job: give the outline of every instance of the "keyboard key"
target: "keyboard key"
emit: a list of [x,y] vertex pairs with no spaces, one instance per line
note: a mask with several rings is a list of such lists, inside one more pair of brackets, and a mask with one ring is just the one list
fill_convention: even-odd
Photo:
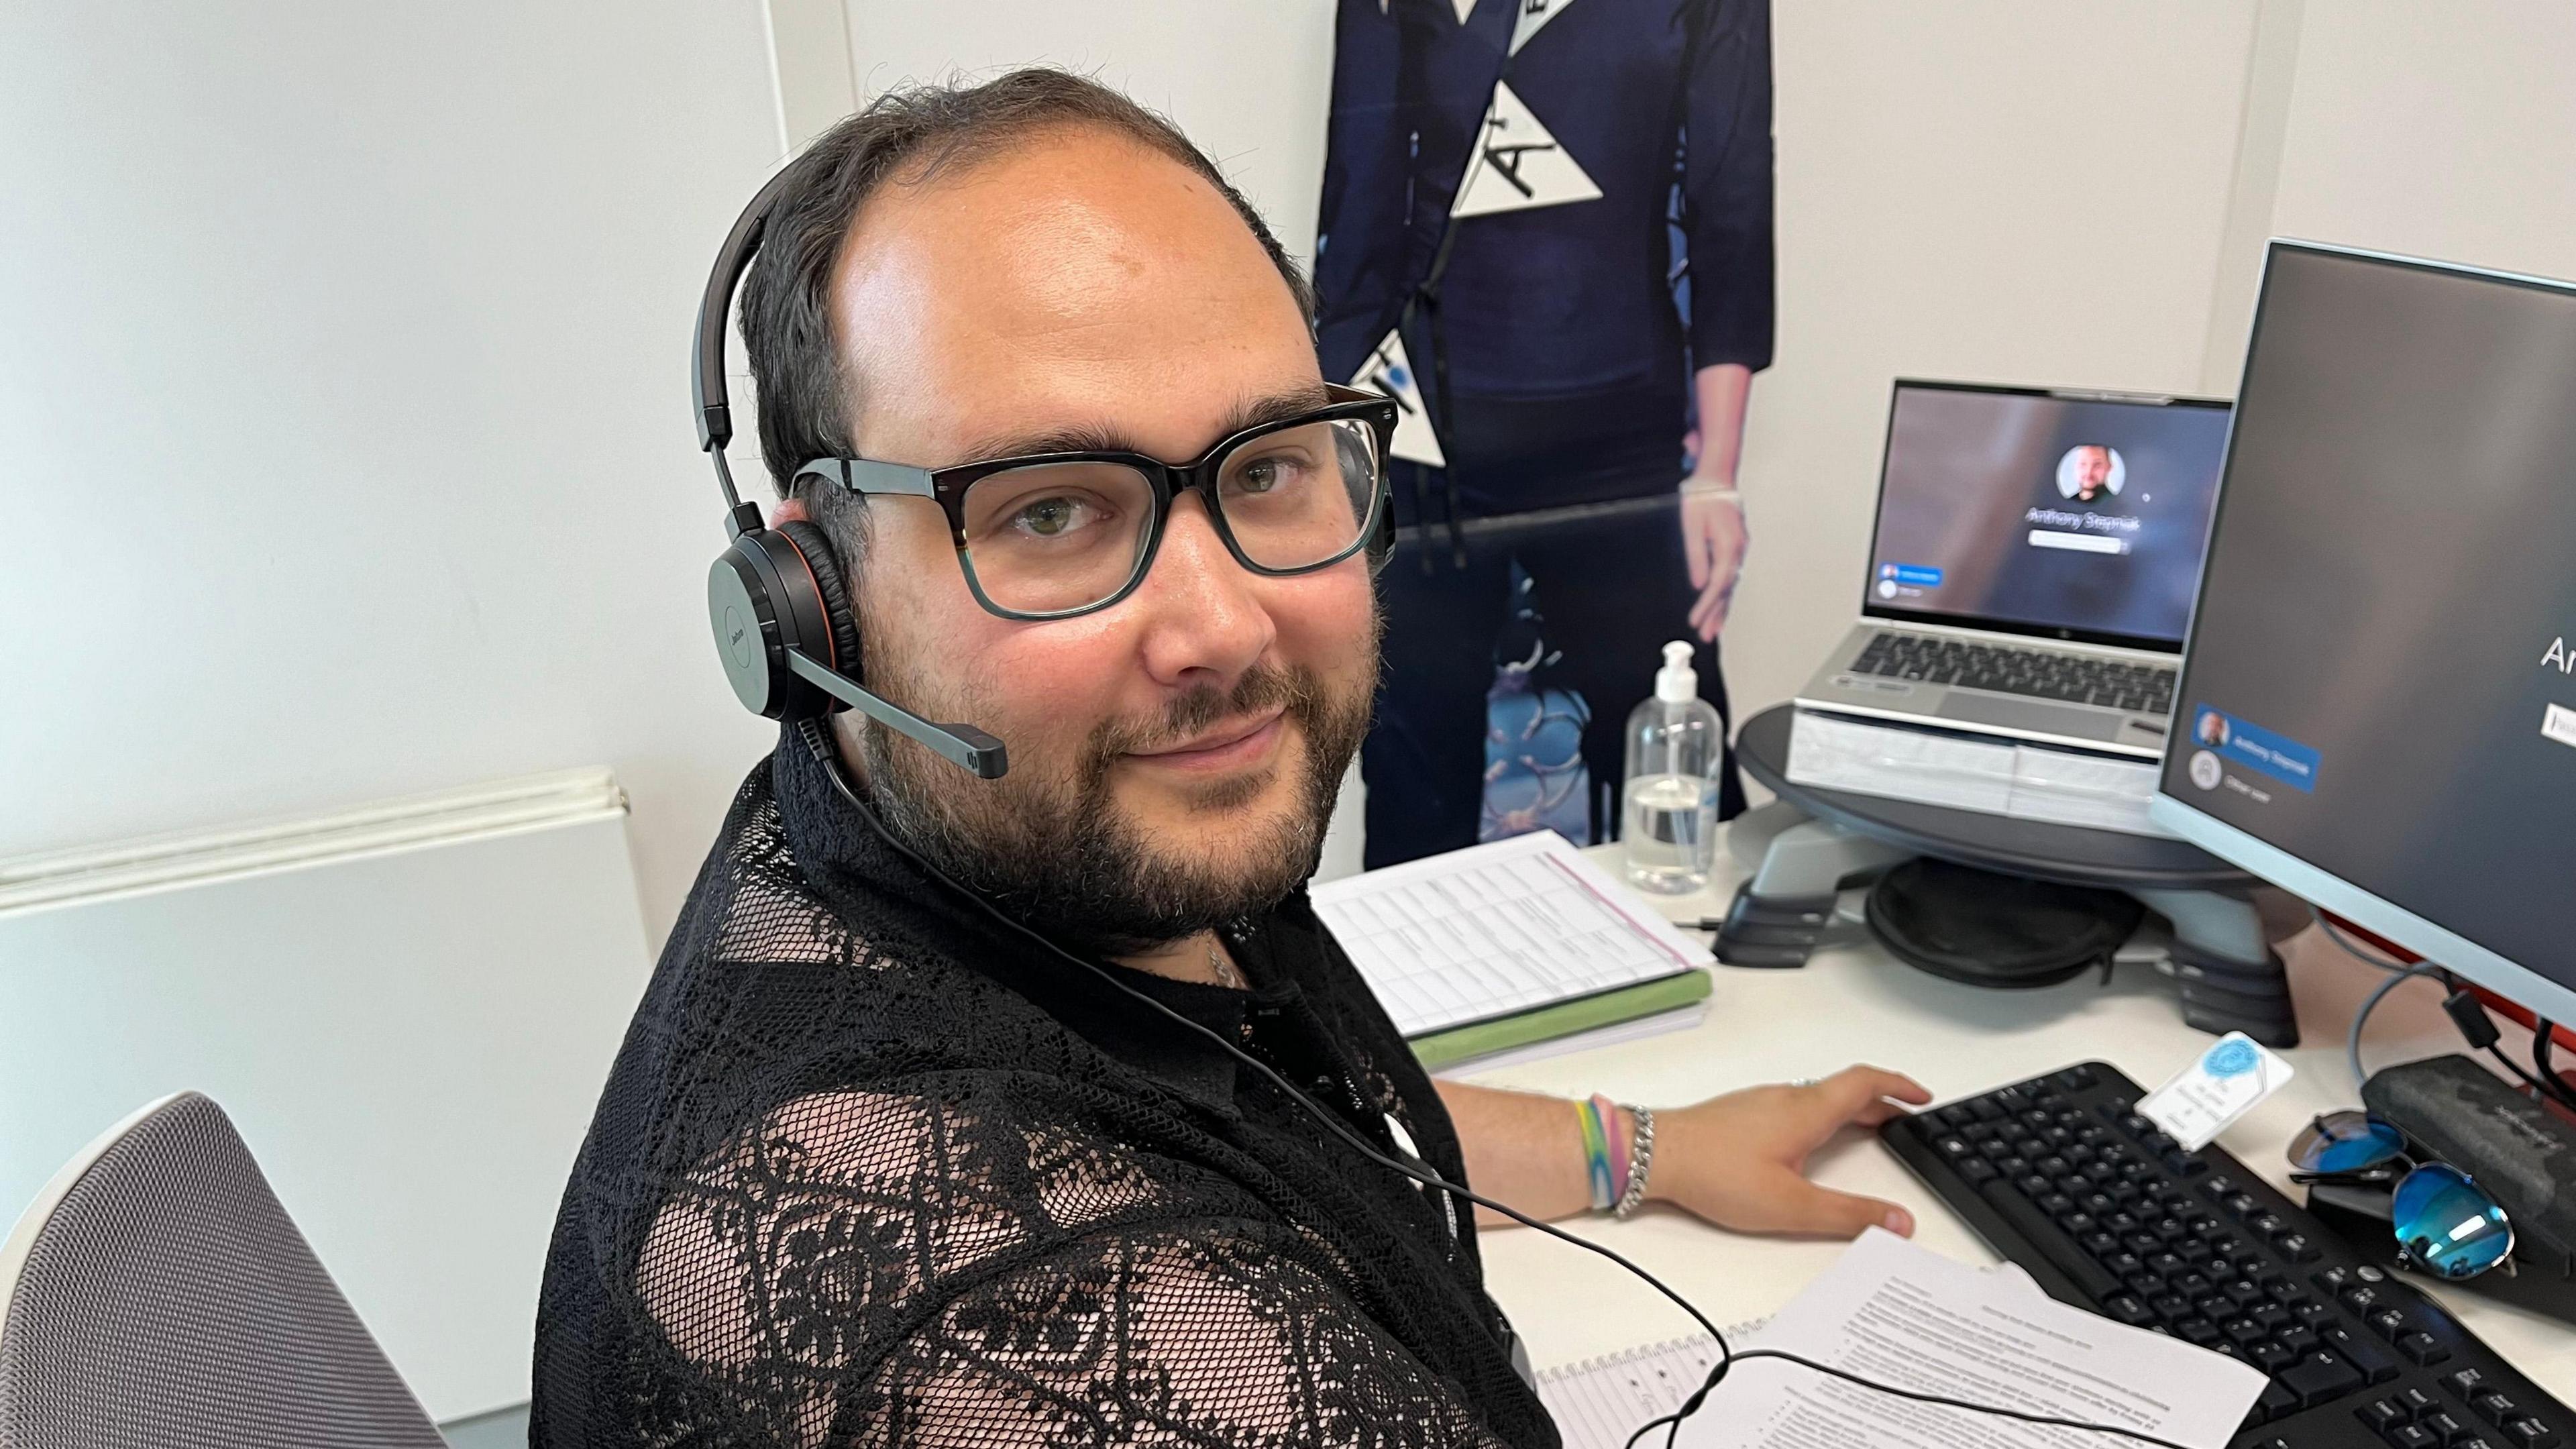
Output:
[[2332,1352],[2320,1350],[2281,1371],[2279,1377],[2283,1385],[2298,1396],[2303,1407],[2310,1407],[2332,1400],[2363,1386],[2365,1379],[2353,1366]]
[[2378,1399],[2362,1406],[2354,1412],[2364,1425],[2375,1433],[2383,1434],[2396,1427],[2410,1422],[2412,1416],[2402,1407],[2388,1399]]
[[2298,1397],[2275,1380],[2267,1380],[2250,1418],[2268,1421],[2298,1409]]
[[2557,1449],[2562,1442],[2561,1437],[2538,1419],[2525,1417],[2502,1426],[2507,1443],[2515,1449]]
[[2403,1410],[2410,1421],[2418,1419],[2443,1407],[2440,1400],[2427,1391],[2419,1387],[2409,1387],[2392,1396],[2394,1401]]
[[2481,1371],[2473,1367],[2458,1370],[2443,1377],[2441,1381],[2449,1391],[2464,1401],[2472,1400],[2485,1386],[2488,1381]]
[[2451,1355],[2431,1334],[2418,1330],[2402,1334],[2396,1341],[2397,1348],[2416,1365],[2432,1365],[2446,1361]]
[[2393,1449],[2442,1449],[2442,1441],[2423,1427],[2412,1424],[2402,1424],[2387,1432],[2384,1437]]
[[2408,1318],[2402,1310],[2392,1307],[2375,1309],[2365,1316],[2365,1322],[2384,1339],[2392,1341],[2408,1329]]
[[2472,1431],[2458,1419],[2446,1411],[2438,1410],[2418,1419],[2416,1424],[2433,1436],[2437,1444],[2448,1446],[2470,1437]]
[[2471,1396],[2470,1408],[2488,1424],[2500,1426],[2509,1420],[2522,1417],[2519,1404],[2501,1391],[2489,1391]]
[[2403,1367],[2399,1360],[2377,1341],[2337,1323],[2328,1322],[2317,1325],[2318,1336],[2327,1349],[2343,1355],[2372,1383],[2384,1383],[2397,1377]]

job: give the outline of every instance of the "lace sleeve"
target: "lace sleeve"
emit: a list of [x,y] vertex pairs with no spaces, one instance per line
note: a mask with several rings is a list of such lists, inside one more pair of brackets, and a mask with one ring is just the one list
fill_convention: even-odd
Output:
[[1496,1443],[1458,1391],[1388,1336],[1317,1263],[1330,1263],[1299,1230],[1191,1180],[1188,1171],[1054,1129],[1026,1127],[965,1091],[916,1094],[834,1092],[802,1097],[770,1113],[732,1149],[668,1189],[636,1262],[635,1297],[688,1383],[649,1412],[658,1442],[981,1446],[1094,1444],[1478,1446]]

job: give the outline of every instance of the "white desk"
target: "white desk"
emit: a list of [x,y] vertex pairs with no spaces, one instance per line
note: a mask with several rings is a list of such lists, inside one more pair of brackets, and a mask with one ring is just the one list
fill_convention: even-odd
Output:
[[[2143,970],[2125,967],[2106,990],[2094,975],[2044,990],[2005,992],[1953,985],[1902,965],[1873,945],[1820,952],[1805,969],[1767,972],[1718,966],[1707,1021],[1693,1030],[1474,1076],[1483,1083],[1576,1096],[1594,1091],[1649,1105],[1682,1104],[1742,1086],[1821,1075],[1858,1060],[1911,1074],[1945,1102],[2082,1060],[2107,1060],[2151,1088],[2212,1040],[2182,1023],[2170,982]],[[1692,1331],[1682,1312],[1609,1262],[1525,1229],[1501,1229],[1481,1238],[1491,1288],[1542,1368]],[[1619,1250],[1693,1300],[1721,1326],[1774,1312],[1841,1251],[1840,1242],[1736,1236],[1659,1205],[1624,1223],[1588,1216],[1565,1225]],[[2284,943],[2305,1045],[2287,1054],[2299,1075],[2218,1141],[2275,1186],[2288,1187],[2284,1145],[2316,1112],[2358,1105],[2342,1050],[2357,1001],[2382,978],[2310,930]],[[1903,1204],[1916,1215],[1918,1242],[1958,1259],[1991,1263],[1995,1256],[1871,1137],[1853,1131],[1830,1143],[1810,1163],[1819,1182]],[[2440,1295],[2479,1336],[2535,1381],[2576,1402],[2576,1328],[2456,1290]],[[2438,1005],[2439,987],[2418,980],[2395,990],[2374,1015],[2363,1046],[2366,1067],[2461,1049]],[[1673,919],[1721,914],[1737,878],[1721,844],[1719,872],[1706,895],[1661,900]],[[2523,1049],[2528,1039],[2508,1026],[2507,1050]]]

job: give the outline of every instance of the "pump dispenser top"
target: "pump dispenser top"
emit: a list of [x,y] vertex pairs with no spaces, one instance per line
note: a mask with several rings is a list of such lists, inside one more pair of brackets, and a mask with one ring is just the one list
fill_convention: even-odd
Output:
[[1685,641],[1672,641],[1662,647],[1664,663],[1655,678],[1655,695],[1661,702],[1676,703],[1696,699],[1698,695],[1697,674],[1692,665],[1692,646]]

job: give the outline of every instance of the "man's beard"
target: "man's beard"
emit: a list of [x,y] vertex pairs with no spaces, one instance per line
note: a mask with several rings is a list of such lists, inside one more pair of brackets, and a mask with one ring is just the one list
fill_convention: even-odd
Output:
[[[859,745],[875,804],[888,827],[948,876],[1068,948],[1116,957],[1178,940],[1278,905],[1312,874],[1342,776],[1368,730],[1374,666],[1336,696],[1310,668],[1255,665],[1228,693],[1205,688],[1176,699],[1155,724],[1104,723],[1082,743],[1071,780],[1009,774],[994,782],[971,779],[945,760],[873,723],[863,729]],[[1111,788],[1111,772],[1122,754],[1191,737],[1218,721],[1275,709],[1304,739],[1303,759],[1284,753],[1273,769],[1302,772],[1291,807],[1231,860],[1205,863],[1154,840],[1121,811]],[[1203,812],[1237,811],[1269,788],[1266,771],[1212,784],[1193,801]],[[920,697],[889,681],[911,708]]]

